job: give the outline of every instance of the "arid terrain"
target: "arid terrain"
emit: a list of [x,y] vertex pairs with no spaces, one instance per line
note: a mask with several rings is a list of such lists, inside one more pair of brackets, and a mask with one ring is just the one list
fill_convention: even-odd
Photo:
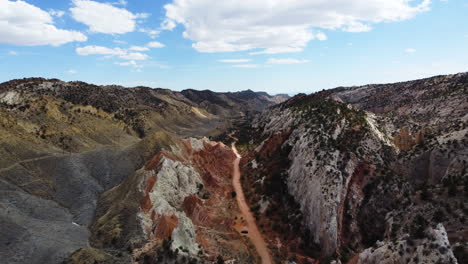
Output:
[[334,88],[311,94],[275,95],[250,91],[227,93],[191,90],[175,91],[142,87],[100,86],[79,82],[65,82],[55,79],[33,78],[14,80],[0,84],[0,259],[5,263],[66,263],[81,264],[108,263],[283,263],[287,264],[326,263],[468,263],[468,72],[399,83]]

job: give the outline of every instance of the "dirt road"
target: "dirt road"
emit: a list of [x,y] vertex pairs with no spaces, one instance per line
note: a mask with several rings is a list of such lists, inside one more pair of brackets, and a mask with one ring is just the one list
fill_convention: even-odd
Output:
[[233,183],[234,189],[236,193],[236,198],[241,212],[244,219],[246,223],[247,235],[256,248],[256,250],[261,258],[263,264],[273,264],[272,259],[266,244],[258,228],[254,217],[250,210],[249,206],[246,202],[244,194],[240,180],[241,175],[239,165],[241,157],[238,152],[236,148],[235,143],[232,143],[232,149],[237,157],[234,162],[233,175]]

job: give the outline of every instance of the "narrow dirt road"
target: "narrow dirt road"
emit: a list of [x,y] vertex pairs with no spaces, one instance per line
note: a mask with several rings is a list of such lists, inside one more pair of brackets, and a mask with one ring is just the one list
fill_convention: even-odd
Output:
[[238,152],[236,148],[235,143],[232,143],[232,149],[237,157],[234,162],[233,175],[233,184],[236,194],[237,201],[243,217],[246,221],[246,225],[248,233],[247,235],[256,248],[256,250],[261,258],[263,264],[272,264],[273,262],[266,244],[258,228],[254,217],[250,210],[249,206],[246,202],[244,194],[240,180],[240,170],[239,165],[241,157]]

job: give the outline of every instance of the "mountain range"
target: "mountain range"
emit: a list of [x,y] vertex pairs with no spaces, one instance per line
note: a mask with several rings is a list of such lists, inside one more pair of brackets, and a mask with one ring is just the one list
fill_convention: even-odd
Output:
[[[55,79],[31,78],[0,83],[0,258],[7,263],[338,263],[466,263],[468,259],[468,205],[466,201],[468,194],[468,72],[405,82],[336,88],[309,94],[271,96],[263,92],[246,91],[225,93],[189,89],[180,92],[144,87],[99,86],[80,82],[65,82]],[[240,172],[243,193],[236,192],[233,179]],[[252,219],[241,210],[242,202],[249,206]],[[259,236],[249,229],[253,223],[259,231]],[[260,249],[261,240],[267,249]]]

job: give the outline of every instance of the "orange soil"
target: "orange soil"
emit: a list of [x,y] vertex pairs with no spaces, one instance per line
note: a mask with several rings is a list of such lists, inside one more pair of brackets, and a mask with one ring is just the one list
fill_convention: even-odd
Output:
[[241,157],[237,151],[234,143],[233,142],[232,147],[233,152],[236,154],[236,159],[234,160],[233,177],[233,184],[236,194],[237,201],[243,217],[244,222],[242,224],[246,225],[248,233],[247,236],[251,241],[254,245],[258,253],[262,260],[262,264],[269,264],[273,263],[270,253],[264,240],[256,224],[255,218],[251,212],[249,207],[246,201],[240,181],[240,170],[239,165]]

